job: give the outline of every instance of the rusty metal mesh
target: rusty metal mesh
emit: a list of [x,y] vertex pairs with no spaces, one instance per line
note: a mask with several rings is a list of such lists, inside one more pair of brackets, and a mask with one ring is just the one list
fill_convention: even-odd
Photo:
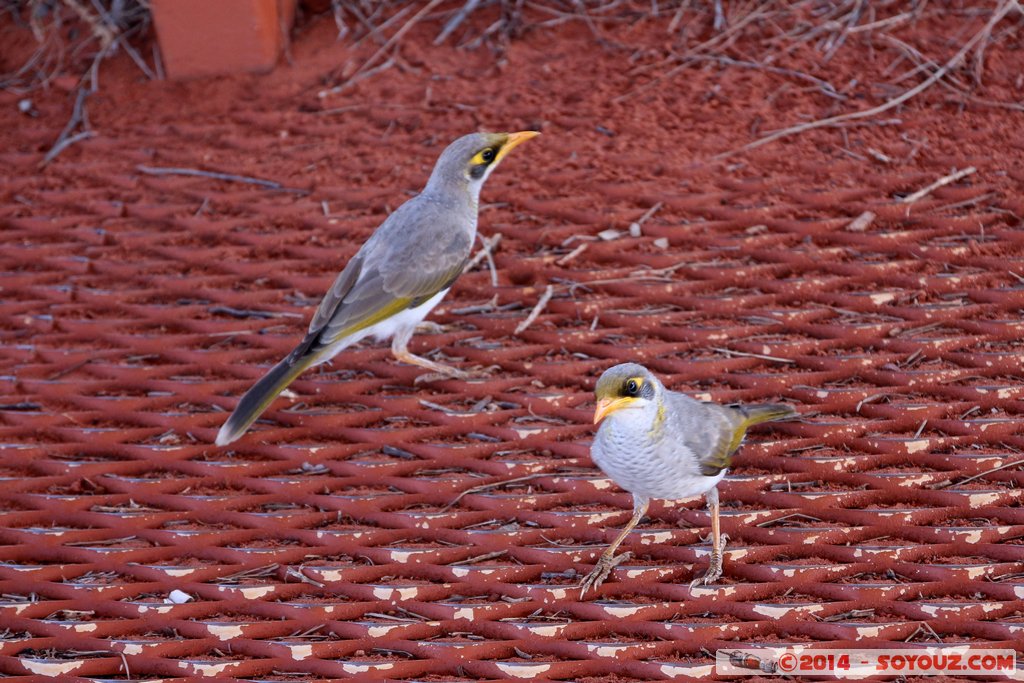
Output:
[[[573,153],[572,136],[553,133],[507,162],[486,192],[482,232],[504,236],[496,256],[500,285],[492,289],[486,264],[464,277],[434,317],[445,329],[416,337],[413,349],[491,371],[485,379],[414,385],[418,370],[396,364],[384,347],[364,344],[301,378],[243,441],[223,450],[210,444],[233,401],[296,341],[313,303],[403,187],[416,187],[424,170],[405,166],[401,182],[365,174],[318,185],[310,196],[189,178],[153,178],[135,171],[135,164],[195,165],[196,150],[213,149],[218,159],[284,158],[297,169],[320,153],[298,144],[282,149],[277,127],[296,118],[267,110],[233,115],[248,137],[224,135],[219,122],[185,122],[159,154],[146,149],[157,124],[126,126],[40,175],[30,171],[38,155],[6,151],[0,317],[0,673],[97,679],[214,677],[272,681],[363,677],[394,680],[644,680],[710,673],[715,649],[742,644],[982,643],[1014,648],[1024,631],[1024,514],[1020,468],[991,469],[1020,457],[1021,364],[1024,246],[1019,204],[981,179],[941,189],[909,207],[898,199],[948,171],[949,163],[881,169],[837,160],[829,169],[848,189],[823,181],[819,169],[754,155],[759,174],[683,168],[651,178],[656,152],[601,156],[607,172],[555,163]],[[706,563],[706,515],[699,503],[657,505],[624,546],[636,555],[583,601],[572,588],[628,516],[629,499],[592,468],[588,454],[593,379],[607,366],[625,359],[647,363],[671,387],[722,401],[787,400],[807,417],[754,433],[722,487],[723,525],[730,538],[722,581],[691,593],[686,584]],[[658,202],[640,237],[593,240],[602,229],[625,227]],[[532,326],[513,334],[549,283],[555,296]],[[380,140],[371,132],[347,140],[354,150],[374,149]],[[371,169],[374,162],[351,153],[338,167]],[[877,215],[865,232],[848,228],[864,210]],[[356,118],[369,128],[387,115],[370,112]],[[184,605],[167,602],[173,590],[192,596]]]

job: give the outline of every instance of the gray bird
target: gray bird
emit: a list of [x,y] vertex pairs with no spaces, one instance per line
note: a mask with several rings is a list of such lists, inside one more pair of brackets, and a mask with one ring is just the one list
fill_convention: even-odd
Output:
[[392,352],[397,359],[449,377],[466,378],[465,372],[409,353],[408,344],[416,328],[445,295],[468,261],[476,235],[480,191],[488,176],[514,147],[540,134],[531,130],[513,133],[473,133],[457,139],[442,152],[423,191],[397,208],[375,231],[337,277],[313,317],[306,336],[292,352],[249,389],[217,435],[216,445],[225,445],[240,437],[273,401],[276,396],[307,368],[327,361],[347,347],[367,337],[392,338]]
[[723,478],[748,429],[756,424],[797,417],[797,413],[788,405],[723,405],[698,401],[683,394],[667,390],[649,370],[639,364],[627,363],[609,368],[598,380],[595,391],[597,402],[594,423],[601,422],[591,448],[592,459],[616,484],[633,495],[633,517],[601,556],[596,566],[581,582],[581,597],[590,588],[597,588],[615,567],[630,556],[628,552],[615,557],[615,551],[647,511],[651,499],[678,500],[705,494],[711,517],[712,555],[707,573],[690,584],[712,584],[722,574],[722,558],[726,537],[720,533],[718,492],[716,486]]

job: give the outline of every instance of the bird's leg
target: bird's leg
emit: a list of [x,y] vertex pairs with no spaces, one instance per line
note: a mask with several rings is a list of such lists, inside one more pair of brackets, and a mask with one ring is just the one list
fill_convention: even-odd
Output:
[[691,582],[690,587],[697,585],[707,585],[715,582],[722,574],[723,554],[726,543],[728,537],[720,533],[720,508],[717,488],[713,488],[706,494],[707,506],[711,515],[711,529],[712,551],[707,572]]
[[649,507],[649,500],[634,495],[634,507],[633,516],[609,547],[604,551],[595,567],[582,581],[580,597],[582,598],[588,589],[592,588],[596,590],[608,576],[615,567],[633,555],[628,551],[618,556],[614,554],[618,547],[641,520]]
[[401,330],[395,333],[392,343],[392,354],[400,361],[428,369],[431,373],[417,377],[415,382],[428,381],[439,377],[462,379],[468,379],[470,375],[462,370],[449,366],[412,354],[408,349],[408,344],[414,330],[411,328],[407,330]]

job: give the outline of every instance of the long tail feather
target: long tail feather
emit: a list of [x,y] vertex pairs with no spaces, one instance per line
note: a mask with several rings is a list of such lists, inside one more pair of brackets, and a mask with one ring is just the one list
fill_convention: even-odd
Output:
[[743,415],[742,427],[744,430],[754,425],[768,422],[792,419],[800,415],[791,407],[784,404],[763,404],[761,405],[737,406],[737,408]]
[[315,359],[308,356],[293,359],[291,355],[276,365],[247,391],[231,415],[218,432],[215,444],[222,446],[231,443],[243,435],[250,426],[269,406],[278,395],[300,374],[314,363]]

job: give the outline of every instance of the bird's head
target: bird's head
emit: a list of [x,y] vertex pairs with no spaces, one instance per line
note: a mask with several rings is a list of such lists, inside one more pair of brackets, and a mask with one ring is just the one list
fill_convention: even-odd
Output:
[[595,423],[615,413],[625,410],[645,410],[657,407],[662,388],[660,382],[647,368],[635,363],[625,363],[613,367],[605,371],[598,380],[595,390],[597,405],[594,417]]
[[475,197],[479,195],[480,189],[489,175],[500,163],[510,151],[520,144],[540,134],[535,131],[523,131],[511,133],[473,133],[458,138],[445,149],[438,160],[427,186],[427,189],[457,186],[468,187]]

